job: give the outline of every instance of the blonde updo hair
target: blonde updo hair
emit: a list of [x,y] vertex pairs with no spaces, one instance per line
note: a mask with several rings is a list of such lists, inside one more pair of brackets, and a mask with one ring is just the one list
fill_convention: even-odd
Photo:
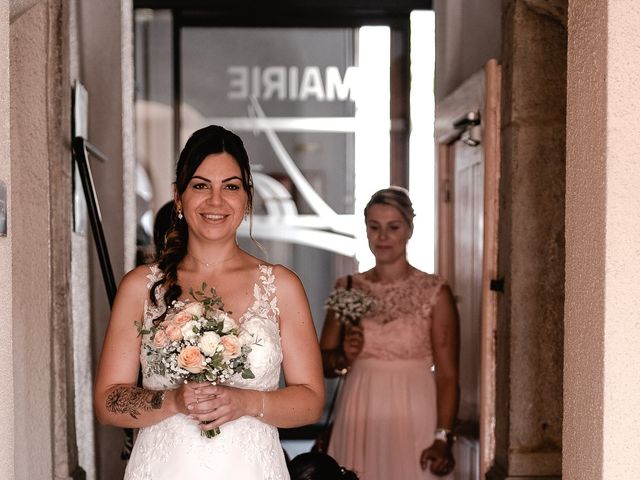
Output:
[[369,209],[375,205],[388,205],[397,209],[409,226],[412,231],[414,226],[413,221],[415,214],[409,195],[409,191],[404,188],[397,186],[393,186],[379,190],[372,195],[364,210],[365,221],[368,215]]

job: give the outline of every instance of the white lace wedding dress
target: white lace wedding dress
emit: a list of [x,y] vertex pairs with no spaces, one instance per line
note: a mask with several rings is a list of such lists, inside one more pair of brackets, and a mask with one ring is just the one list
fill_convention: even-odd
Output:
[[[176,414],[155,425],[140,429],[125,474],[125,480],[168,480],[196,478],[204,480],[230,479],[245,480],[272,480],[289,479],[283,452],[276,427],[269,425],[254,417],[243,417],[220,426],[221,433],[213,438],[202,437],[197,422],[181,414]],[[250,364],[256,379],[247,380],[240,378],[234,379],[234,386],[266,391],[278,389],[282,355],[279,330],[275,280],[271,266],[260,265],[259,278],[254,287],[254,304],[238,318],[241,325],[260,340],[260,345],[254,346],[249,356]],[[174,388],[164,377],[147,372],[145,355],[141,353],[144,387],[153,390]],[[149,301],[145,304],[144,324],[147,328],[160,312],[164,311],[163,304],[156,307]],[[154,264],[149,275],[149,287],[161,277],[161,272]]]

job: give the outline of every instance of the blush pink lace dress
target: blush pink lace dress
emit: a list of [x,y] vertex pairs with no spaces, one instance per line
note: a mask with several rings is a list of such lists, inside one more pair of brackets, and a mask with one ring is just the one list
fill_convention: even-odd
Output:
[[361,320],[364,331],[364,347],[347,376],[338,400],[332,434],[328,452],[344,467],[354,470],[361,480],[393,480],[440,479],[453,477],[439,477],[421,469],[419,460],[422,451],[432,444],[436,423],[436,386],[432,370],[433,362],[431,338],[432,310],[444,282],[438,276],[427,274],[414,269],[408,277],[390,284],[369,282],[362,274],[353,275],[353,287],[364,291],[376,300],[375,312]]

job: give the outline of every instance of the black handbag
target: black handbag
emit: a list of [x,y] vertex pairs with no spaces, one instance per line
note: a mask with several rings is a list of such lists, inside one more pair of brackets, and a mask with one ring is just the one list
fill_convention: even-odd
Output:
[[[326,419],[320,433],[318,435],[311,450],[313,452],[327,453],[333,427],[333,415],[337,398],[344,382],[344,381],[347,372],[346,369],[339,373],[337,371],[338,380],[329,408]],[[346,289],[349,290],[352,288],[352,275],[347,275],[347,284]]]
[[326,419],[321,431],[316,438],[315,442],[311,450],[313,452],[327,453],[333,427],[333,414],[337,398],[342,385],[343,384],[345,375],[341,375],[338,379],[338,381],[329,409]]

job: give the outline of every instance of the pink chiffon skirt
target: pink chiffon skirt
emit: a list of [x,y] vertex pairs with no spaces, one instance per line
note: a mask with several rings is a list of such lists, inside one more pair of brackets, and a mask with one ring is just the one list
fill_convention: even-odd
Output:
[[436,423],[436,390],[434,376],[427,360],[401,360],[357,359],[343,384],[336,408],[334,424],[328,451],[341,465],[356,472],[361,480],[379,480],[450,479],[454,476],[439,477],[421,469],[420,456],[423,450],[432,444]]

